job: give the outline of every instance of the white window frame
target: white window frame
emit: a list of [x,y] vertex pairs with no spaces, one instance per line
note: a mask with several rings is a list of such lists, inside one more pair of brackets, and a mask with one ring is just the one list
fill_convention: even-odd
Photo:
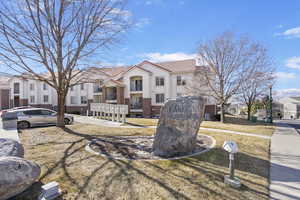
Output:
[[[165,94],[163,93],[157,93],[159,94],[155,94],[155,100],[156,104],[163,104],[165,101]],[[160,98],[161,97],[163,98]]]
[[43,83],[43,90],[48,90],[48,85],[45,83]]
[[[49,95],[43,95],[43,102],[45,103],[49,103]],[[47,101],[44,100],[47,99]],[[48,98],[45,98],[46,97]]]
[[156,87],[161,87],[165,86],[165,78],[163,77],[155,77],[155,83]]
[[30,83],[30,87],[29,85],[30,89],[30,91],[34,91],[35,88],[33,83]]
[[35,103],[35,96],[30,96],[30,103],[33,104]]
[[[81,104],[87,104],[87,96],[81,96],[80,100]],[[85,99],[85,100],[82,99],[86,98]]]

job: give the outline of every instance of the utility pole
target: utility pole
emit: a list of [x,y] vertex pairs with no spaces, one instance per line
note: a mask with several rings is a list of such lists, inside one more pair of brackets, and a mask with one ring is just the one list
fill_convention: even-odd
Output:
[[268,121],[269,123],[273,123],[273,119],[272,108],[273,99],[272,98],[272,85],[269,86],[270,91],[268,92],[270,92],[269,95],[269,107],[268,105],[269,109],[269,114]]

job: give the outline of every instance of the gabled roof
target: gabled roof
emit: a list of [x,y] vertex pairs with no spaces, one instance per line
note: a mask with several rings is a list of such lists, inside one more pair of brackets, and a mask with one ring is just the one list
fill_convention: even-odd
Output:
[[137,65],[135,65],[129,68],[127,69],[129,70],[124,71],[123,74],[125,74],[130,71],[137,68],[148,73],[152,74],[152,72],[141,67],[141,64]]
[[170,70],[170,71],[175,73],[178,72],[195,71],[197,69],[196,60],[194,59],[187,59],[189,60],[184,60],[174,61],[164,62],[156,63],[156,64],[165,68],[166,69]]
[[125,85],[119,81],[111,79],[106,80],[103,84],[105,87],[108,83],[112,83],[116,85],[117,86],[124,87]]
[[145,64],[150,64],[155,66],[166,71],[171,72],[172,72],[172,71],[156,63],[155,63],[148,61],[144,60],[146,61],[144,61],[137,65],[140,66],[141,66]]

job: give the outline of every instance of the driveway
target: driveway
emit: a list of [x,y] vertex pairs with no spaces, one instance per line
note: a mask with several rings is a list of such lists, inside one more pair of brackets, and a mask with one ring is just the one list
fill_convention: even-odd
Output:
[[299,134],[300,132],[300,120],[285,120],[284,122],[288,124],[292,127],[296,129],[298,132]]
[[271,158],[270,181],[270,199],[275,200],[300,200],[300,134],[295,130],[300,128],[300,121],[292,120],[283,120],[276,122],[277,127],[271,139]]

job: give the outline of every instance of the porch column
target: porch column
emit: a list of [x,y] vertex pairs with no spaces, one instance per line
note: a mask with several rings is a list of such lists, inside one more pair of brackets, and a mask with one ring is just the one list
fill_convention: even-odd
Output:
[[124,104],[125,103],[124,100],[124,87],[117,86],[117,104]]
[[101,99],[102,97],[101,102],[102,103],[106,103],[106,88],[104,85],[102,88],[102,94]]

